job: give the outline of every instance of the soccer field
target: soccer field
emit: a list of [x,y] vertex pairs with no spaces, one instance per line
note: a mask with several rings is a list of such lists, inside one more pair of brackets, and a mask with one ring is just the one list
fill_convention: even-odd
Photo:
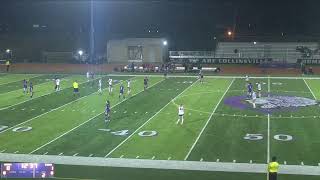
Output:
[[[115,80],[114,91],[110,96],[107,90],[107,81],[110,76],[102,75],[89,83],[84,75],[59,75],[62,79],[62,91],[54,92],[53,75],[24,75],[8,74],[0,77],[0,153],[49,155],[79,157],[91,157],[133,159],[165,160],[169,162],[184,161],[190,161],[202,163],[211,162],[233,164],[266,164],[272,156],[277,156],[279,161],[283,165],[297,165],[298,170],[297,174],[303,175],[306,167],[319,165],[320,137],[320,120],[318,99],[320,98],[320,78],[256,77],[249,78],[256,91],[256,82],[262,82],[262,97],[257,99],[257,108],[253,108],[251,102],[246,99],[246,82],[244,78],[238,77],[207,77],[202,84],[194,77],[170,77],[166,79],[160,76],[149,76],[149,87],[145,92],[143,85],[143,76],[111,76]],[[33,98],[23,94],[22,87],[23,78],[33,80],[35,94]],[[129,78],[132,83],[132,91],[130,96],[120,100],[118,96],[120,83],[124,84],[126,92],[126,82]],[[111,100],[111,121],[107,126],[104,121],[104,108],[106,100]],[[182,103],[185,109],[184,125],[177,125],[178,113],[178,107]],[[73,97],[72,83],[76,79],[80,85],[80,97]],[[101,77],[103,81],[103,93],[99,96],[97,79]]]

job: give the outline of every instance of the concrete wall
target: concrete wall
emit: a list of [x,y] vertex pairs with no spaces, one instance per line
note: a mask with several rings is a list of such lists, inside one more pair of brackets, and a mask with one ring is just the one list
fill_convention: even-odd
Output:
[[112,40],[108,41],[107,46],[107,55],[108,63],[130,63],[130,60],[128,56],[128,47],[131,46],[141,46],[142,48],[142,59],[141,63],[162,63],[168,55],[168,50],[167,46],[164,46],[163,43],[164,39],[158,38],[128,38],[130,39]]

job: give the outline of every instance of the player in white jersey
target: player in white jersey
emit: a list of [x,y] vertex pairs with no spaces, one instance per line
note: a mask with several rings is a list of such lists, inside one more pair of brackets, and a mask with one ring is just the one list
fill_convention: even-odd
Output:
[[109,94],[111,94],[113,90],[112,83],[112,79],[110,77],[108,81],[109,87]]
[[102,94],[102,81],[103,80],[99,79],[98,84],[98,91],[101,96]]
[[260,82],[257,83],[258,94],[258,98],[262,97],[261,96],[261,93],[262,87]]
[[55,92],[60,91],[60,81],[62,81],[58,78],[56,78],[55,81],[55,91],[57,91]]
[[131,79],[127,80],[127,86],[128,92],[127,92],[129,96],[131,92],[131,80],[129,80]]
[[90,79],[90,74],[89,70],[86,74],[87,79],[88,83]]
[[252,100],[253,108],[256,108],[256,103],[255,105],[256,99],[257,97],[256,92],[252,91]]
[[179,124],[180,120],[181,122],[181,126],[183,124],[184,120],[184,108],[182,104],[181,104],[178,109],[178,115],[179,117],[176,123],[177,124]]
[[247,74],[245,77],[245,80],[248,84],[249,80],[249,76]]

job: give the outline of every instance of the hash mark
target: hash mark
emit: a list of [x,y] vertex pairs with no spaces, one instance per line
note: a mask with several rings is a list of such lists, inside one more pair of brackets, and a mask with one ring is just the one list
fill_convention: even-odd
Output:
[[236,163],[236,160],[233,160],[233,163]]
[[72,156],[77,156],[79,154],[77,153],[76,153]]
[[125,113],[127,113],[127,111],[122,112]]
[[63,155],[63,151],[62,153],[58,154],[59,156]]
[[20,151],[15,151],[14,154],[18,153]]
[[154,156],[150,159],[154,160],[155,158],[155,156]]
[[203,158],[201,158],[200,160],[202,163],[203,159]]
[[6,151],[5,149],[1,151],[0,152],[1,153],[2,153]]
[[93,155],[94,154],[90,154],[89,157],[92,157]]
[[48,154],[48,152],[46,152],[42,155],[44,155]]
[[26,109],[24,108],[20,110],[24,111]]
[[[171,157],[168,157],[168,160],[171,160]],[[320,164],[320,163],[319,162],[319,164]]]
[[135,112],[133,113],[137,114],[137,112]]
[[141,156],[136,156],[136,160],[137,159]]
[[124,156],[125,155],[121,155],[120,158],[123,158]]
[[286,163],[288,162],[284,161],[284,165],[288,164]]
[[145,114],[148,114],[148,112],[145,112]]
[[301,165],[304,165],[304,162],[301,162]]
[[217,159],[216,162],[219,162],[221,160]]

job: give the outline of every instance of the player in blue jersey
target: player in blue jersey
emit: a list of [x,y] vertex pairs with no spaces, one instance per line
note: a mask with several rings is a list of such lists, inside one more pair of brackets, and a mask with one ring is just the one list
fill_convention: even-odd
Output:
[[144,89],[145,91],[148,87],[148,81],[149,81],[147,77],[145,77],[144,80]]
[[122,83],[121,82],[120,88],[119,99],[120,101],[122,95],[123,99],[125,99],[124,91],[124,87]]
[[105,122],[107,125],[109,121],[110,123],[110,117],[111,109],[109,100],[107,100],[105,110]]
[[28,93],[28,83],[26,79],[24,79],[23,82],[23,90],[24,94]]
[[253,86],[250,82],[247,86],[247,98],[250,99],[251,99],[253,88]]
[[34,97],[33,96],[33,84],[30,80],[29,85],[29,86],[30,98]]

